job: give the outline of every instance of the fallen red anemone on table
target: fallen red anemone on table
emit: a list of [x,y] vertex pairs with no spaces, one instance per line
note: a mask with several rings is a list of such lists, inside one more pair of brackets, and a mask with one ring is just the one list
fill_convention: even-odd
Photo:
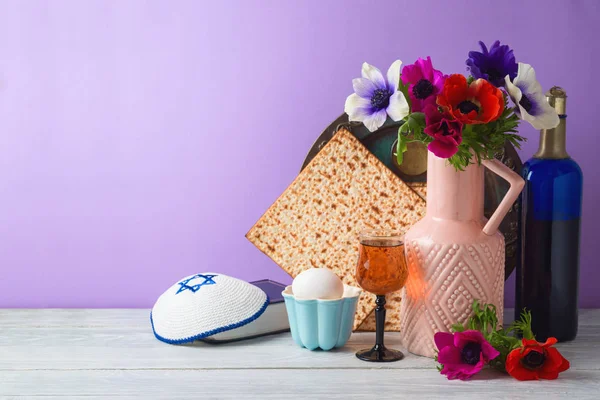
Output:
[[535,340],[522,339],[522,347],[512,350],[508,355],[506,361],[506,369],[509,374],[515,378],[522,381],[529,380],[547,379],[550,380],[558,378],[559,373],[566,371],[570,366],[569,361],[564,358],[557,349],[550,346],[557,344],[557,339],[551,336],[544,344],[540,343]]

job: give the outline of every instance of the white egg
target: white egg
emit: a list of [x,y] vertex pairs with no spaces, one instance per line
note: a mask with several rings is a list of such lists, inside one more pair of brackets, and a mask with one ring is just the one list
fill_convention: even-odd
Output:
[[343,296],[344,286],[339,277],[331,271],[325,268],[311,268],[300,273],[293,281],[292,286],[292,290],[295,297],[301,299],[338,299]]

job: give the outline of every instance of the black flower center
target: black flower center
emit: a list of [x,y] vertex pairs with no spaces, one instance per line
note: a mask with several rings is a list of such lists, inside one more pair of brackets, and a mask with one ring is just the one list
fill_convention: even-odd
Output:
[[519,103],[525,110],[525,111],[529,113],[533,106],[533,104],[529,98],[525,95],[523,94]]
[[385,108],[387,108],[389,104],[389,100],[392,93],[386,89],[376,89],[371,98],[371,103],[372,107],[378,110]]
[[462,114],[467,114],[473,111],[479,112],[479,108],[476,104],[471,101],[467,100],[460,102],[457,106],[457,107]]
[[532,350],[523,358],[521,362],[526,368],[531,369],[536,369],[540,368],[544,364],[546,357],[544,353],[542,352]]
[[446,121],[443,121],[440,125],[440,127],[443,133],[443,136],[446,136],[451,135],[448,125]]
[[481,344],[474,342],[469,342],[462,348],[461,355],[462,361],[470,365],[476,365],[480,360],[481,348]]
[[490,81],[492,81],[492,82],[501,80],[505,77],[502,74],[502,72],[494,68],[491,68],[485,71],[485,72],[488,76]]
[[432,94],[434,90],[434,86],[433,85],[430,81],[425,79],[421,79],[413,86],[413,90],[412,91],[414,96],[419,99],[424,99],[428,97]]

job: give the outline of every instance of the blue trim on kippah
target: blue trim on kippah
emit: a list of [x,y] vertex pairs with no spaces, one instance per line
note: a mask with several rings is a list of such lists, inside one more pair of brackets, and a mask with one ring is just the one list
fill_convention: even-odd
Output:
[[245,325],[259,318],[263,314],[270,302],[269,296],[267,295],[266,301],[259,310],[259,311],[250,317],[242,321],[222,327],[211,330],[191,337],[180,339],[171,339],[165,338],[157,334],[155,330],[151,311],[150,318],[153,332],[156,338],[161,341],[171,344],[182,344],[191,342],[211,336],[216,334],[234,329]]

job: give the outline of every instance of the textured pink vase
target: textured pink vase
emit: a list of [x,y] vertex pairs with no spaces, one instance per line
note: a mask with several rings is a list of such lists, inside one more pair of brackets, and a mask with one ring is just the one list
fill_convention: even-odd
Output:
[[[447,161],[429,153],[427,176],[427,212],[425,217],[411,228],[405,235],[405,247],[409,270],[409,277],[404,290],[401,305],[401,329],[404,346],[412,353],[430,357],[435,356],[434,334],[439,331],[449,331],[454,323],[464,323],[471,314],[471,307],[474,299],[497,306],[498,317],[502,322],[505,252],[503,235],[498,231],[499,225],[522,190],[524,182],[520,176],[498,161],[494,160],[484,161],[483,166],[472,164],[461,172],[455,170]],[[509,182],[510,189],[490,219],[486,220],[484,216],[484,166]]]

